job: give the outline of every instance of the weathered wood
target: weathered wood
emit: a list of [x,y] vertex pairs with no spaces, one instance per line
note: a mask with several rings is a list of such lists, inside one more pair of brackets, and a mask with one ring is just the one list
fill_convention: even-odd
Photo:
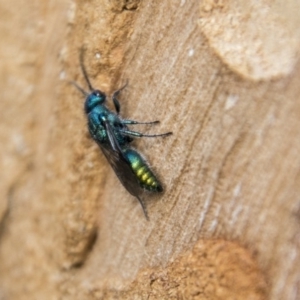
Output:
[[[300,126],[299,4],[295,1],[270,5],[267,1],[183,1],[82,1],[21,2],[1,0],[0,32],[2,39],[0,68],[2,97],[0,113],[1,119],[0,200],[0,299],[284,299],[299,299],[300,266],[299,262]],[[124,190],[97,147],[89,138],[82,108],[84,99],[67,81],[75,80],[82,86],[86,86],[78,63],[79,49],[84,46],[86,50],[85,63],[94,86],[110,94],[128,79],[129,85],[120,97],[123,117],[144,121],[158,119],[162,122],[154,127],[140,127],[147,132],[173,131],[173,136],[163,139],[144,139],[133,144],[148,160],[164,183],[165,194],[147,199],[150,221],[145,220],[139,203]]]

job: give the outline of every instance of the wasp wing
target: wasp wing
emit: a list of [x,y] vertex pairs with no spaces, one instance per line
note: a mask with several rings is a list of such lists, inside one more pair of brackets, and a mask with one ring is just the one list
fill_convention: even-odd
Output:
[[138,199],[143,209],[146,218],[149,220],[146,207],[144,203],[140,197],[143,193],[143,189],[142,189],[136,176],[133,171],[131,166],[129,162],[126,158],[117,140],[113,130],[108,121],[104,121],[104,126],[108,136],[109,144],[105,145],[98,143],[103,153],[108,161],[112,167],[119,180],[129,193]]

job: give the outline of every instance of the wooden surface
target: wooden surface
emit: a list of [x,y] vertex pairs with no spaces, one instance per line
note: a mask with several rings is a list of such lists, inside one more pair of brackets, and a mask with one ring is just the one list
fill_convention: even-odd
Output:
[[[295,299],[300,298],[300,237],[299,232],[300,210],[300,71],[299,58],[300,40],[299,1],[267,1],[147,1],[96,0],[71,2],[66,0],[21,2],[0,0],[0,77],[1,92],[0,127],[0,299]],[[173,136],[163,139],[142,139],[133,145],[144,155],[163,181],[165,194],[147,198],[150,221],[145,220],[139,203],[124,190],[97,147],[88,136],[81,95],[67,81],[74,80],[86,87],[78,62],[79,48],[86,47],[85,63],[93,85],[109,94],[129,80],[129,85],[120,97],[123,117],[144,121],[159,119],[161,124],[151,127],[141,127],[146,133],[173,131]]]

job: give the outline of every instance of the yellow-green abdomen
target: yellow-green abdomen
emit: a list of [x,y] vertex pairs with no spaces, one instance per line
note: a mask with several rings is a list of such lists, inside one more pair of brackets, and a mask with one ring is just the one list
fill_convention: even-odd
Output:
[[124,156],[126,157],[129,162],[132,169],[138,180],[141,187],[149,191],[158,192],[162,192],[162,187],[156,176],[154,174],[150,168],[147,164],[145,160],[141,157],[139,153],[132,149],[126,149],[124,152]]

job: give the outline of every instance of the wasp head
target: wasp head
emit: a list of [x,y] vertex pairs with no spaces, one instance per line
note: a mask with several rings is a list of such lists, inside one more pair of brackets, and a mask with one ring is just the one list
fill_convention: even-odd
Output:
[[106,94],[99,90],[93,90],[87,97],[85,103],[85,110],[86,114],[90,113],[96,106],[101,105],[105,102],[106,98]]

